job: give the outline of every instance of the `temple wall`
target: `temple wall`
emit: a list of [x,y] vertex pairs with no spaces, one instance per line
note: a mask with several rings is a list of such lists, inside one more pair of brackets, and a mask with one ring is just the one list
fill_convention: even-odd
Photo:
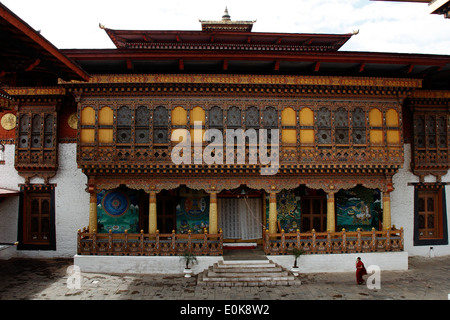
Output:
[[[19,202],[19,196],[13,196],[2,199],[0,203],[0,242],[5,243],[13,243],[17,241],[18,220]],[[24,178],[18,175],[18,174],[14,167],[15,144],[5,144],[5,149],[4,154],[5,164],[0,165],[0,187],[13,190],[19,190],[19,184],[24,184]],[[10,258],[11,256],[15,254],[15,247],[9,247],[5,246],[0,249],[0,259]]]
[[[394,190],[391,194],[391,208],[392,224],[399,228],[403,226],[404,232],[404,247],[410,256],[430,256],[430,254],[435,256],[450,255],[450,245],[440,245],[414,246],[413,242],[414,234],[414,186],[407,184],[419,182],[419,177],[414,175],[411,171],[410,167],[411,159],[411,144],[404,144],[404,165],[393,177]],[[450,211],[450,185],[445,186],[447,213],[447,218]],[[435,176],[429,176],[425,177],[425,182],[436,182]],[[450,172],[446,175],[442,177],[442,182],[450,182]],[[430,252],[430,247],[433,247],[433,251]],[[448,225],[450,219],[446,219]],[[448,227],[450,231],[450,225]]]
[[[24,257],[73,257],[76,253],[76,231],[88,225],[89,199],[89,194],[85,191],[87,178],[77,166],[76,159],[76,144],[59,144],[59,169],[56,176],[50,179],[50,183],[56,184],[55,192],[56,198],[55,203],[56,209],[56,251],[15,250],[15,247],[0,251],[0,258],[13,256]],[[405,250],[411,256],[430,256],[430,246],[413,246],[414,211],[414,187],[407,184],[419,182],[419,178],[412,174],[410,169],[411,149],[410,144],[405,144],[405,159],[403,168],[393,177],[394,190],[391,194],[391,203],[392,225],[404,228]],[[13,242],[17,241],[19,197],[10,197],[0,201],[0,242]],[[24,178],[18,175],[14,167],[14,145],[7,144],[5,150],[5,164],[0,166],[1,187],[10,189],[19,190],[19,184],[24,183]],[[450,245],[434,245],[432,255],[437,256],[450,254]],[[450,210],[450,186],[446,185],[446,195],[447,215]],[[442,177],[442,182],[450,182],[450,173]],[[41,178],[32,178],[31,183],[44,183]],[[436,178],[427,175],[425,182],[434,182]]]

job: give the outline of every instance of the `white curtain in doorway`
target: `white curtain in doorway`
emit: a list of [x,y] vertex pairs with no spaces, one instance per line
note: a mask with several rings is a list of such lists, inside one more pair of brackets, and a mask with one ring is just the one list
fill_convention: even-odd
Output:
[[262,224],[261,199],[255,198],[246,199],[242,198],[218,198],[218,207],[219,227],[222,228],[224,239],[240,239],[245,240],[258,239],[262,237]]

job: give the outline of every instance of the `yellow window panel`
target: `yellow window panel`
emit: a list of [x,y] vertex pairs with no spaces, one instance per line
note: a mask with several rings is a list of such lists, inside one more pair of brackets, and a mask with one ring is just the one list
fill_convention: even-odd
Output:
[[314,142],[314,130],[312,129],[301,129],[300,132],[300,143],[303,144],[313,144]]
[[394,144],[396,145],[400,144],[400,134],[399,130],[387,130],[387,143],[391,145]]
[[398,127],[399,125],[399,116],[397,111],[393,109],[389,109],[386,113],[386,126],[389,127]]
[[191,110],[190,117],[190,124],[193,125],[195,121],[200,122],[203,124],[201,125],[205,125],[205,111],[200,107],[195,107]]
[[297,140],[296,130],[294,129],[282,129],[282,143],[290,143],[295,144]]
[[370,143],[373,145],[382,145],[383,143],[383,131],[381,130],[370,130]]
[[81,143],[94,143],[95,141],[95,129],[82,129],[81,132]]
[[81,125],[95,125],[95,110],[91,107],[86,107],[82,109],[81,114]]
[[314,124],[314,114],[312,110],[308,108],[303,108],[300,112],[300,119],[299,117],[300,125],[303,126],[313,126]]
[[369,125],[373,127],[381,127],[382,125],[382,115],[381,111],[375,108],[374,108],[370,110],[369,115]]
[[113,129],[99,129],[98,131],[98,135],[99,143],[112,143],[113,141]]
[[172,110],[172,125],[187,125],[187,112],[184,108],[180,107],[177,107]]
[[99,112],[98,121],[99,125],[113,125],[113,120],[114,118],[112,109],[108,107],[104,107],[99,110]]
[[281,120],[282,126],[295,126],[296,124],[296,113],[293,109],[288,107],[283,110],[281,116],[282,119]]

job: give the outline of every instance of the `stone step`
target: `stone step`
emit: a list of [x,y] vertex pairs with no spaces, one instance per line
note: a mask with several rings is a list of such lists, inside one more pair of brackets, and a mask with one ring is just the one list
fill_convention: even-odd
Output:
[[230,278],[235,278],[262,277],[272,277],[277,276],[275,277],[284,276],[289,276],[289,274],[287,271],[271,272],[244,272],[246,273],[240,272],[219,272],[211,271],[207,270],[207,276],[211,278],[213,277]]
[[204,273],[199,273],[197,286],[220,287],[238,287],[269,286],[278,286],[285,285],[283,286],[291,285],[289,286],[301,285],[301,281],[294,277],[282,277],[278,278],[270,277],[250,278],[246,279],[240,278],[235,279],[223,278],[211,278],[205,277]]
[[257,267],[253,268],[239,267],[234,268],[226,267],[222,267],[215,265],[209,269],[214,272],[221,273],[249,273],[270,272],[282,272],[283,268],[279,266],[267,267]]
[[277,285],[300,285],[301,281],[292,274],[291,272],[269,260],[240,260],[238,261],[220,261],[202,272],[198,276],[198,285],[203,286],[254,286]]
[[278,267],[277,265],[273,263],[269,264],[254,264],[250,265],[242,264],[220,264],[216,265],[217,268],[226,269],[235,269],[239,268],[244,269],[254,269],[256,268],[261,269],[265,269]]

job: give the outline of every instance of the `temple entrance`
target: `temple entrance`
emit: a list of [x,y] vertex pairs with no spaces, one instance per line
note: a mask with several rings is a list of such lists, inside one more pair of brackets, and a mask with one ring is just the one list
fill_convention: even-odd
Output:
[[178,189],[173,190],[162,190],[157,196],[157,226],[160,233],[172,233],[173,230],[176,230],[176,207],[180,200]]
[[263,198],[264,193],[259,191],[250,189],[242,185],[241,187],[233,190],[221,192],[218,196],[217,202],[218,210],[218,226],[222,229],[224,241],[230,243],[244,243],[252,242],[257,243],[257,241],[262,239],[263,217]]

